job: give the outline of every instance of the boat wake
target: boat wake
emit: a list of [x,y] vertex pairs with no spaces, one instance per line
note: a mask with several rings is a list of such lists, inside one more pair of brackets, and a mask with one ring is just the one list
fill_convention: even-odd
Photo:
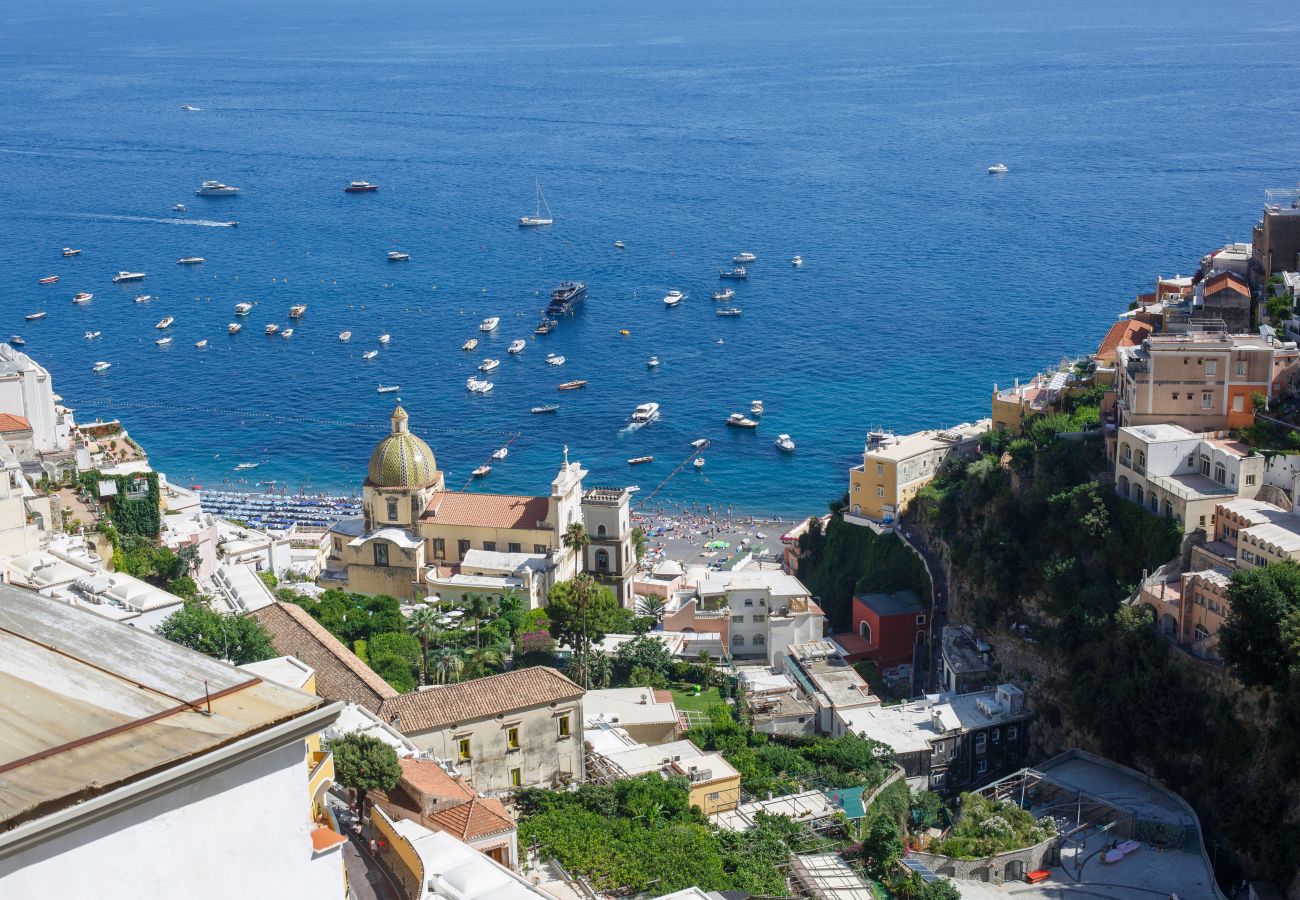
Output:
[[111,221],[207,227],[234,227],[238,223],[231,221],[221,221],[198,219],[151,217],[108,214],[88,214],[68,213],[52,217],[104,221]]

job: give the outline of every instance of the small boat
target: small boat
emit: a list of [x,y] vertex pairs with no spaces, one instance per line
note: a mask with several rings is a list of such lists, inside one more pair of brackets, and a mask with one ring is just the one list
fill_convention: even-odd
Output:
[[66,247],[62,249],[62,257],[74,257],[81,254],[82,250],[78,248]]
[[172,341],[172,337],[166,337],[155,340],[155,344],[159,346],[165,346],[169,345]]
[[103,332],[96,330],[87,332],[82,336],[87,340],[92,340],[100,337]]
[[12,335],[9,340],[10,345],[21,347],[21,346],[25,346],[26,342],[20,335]]
[[376,392],[382,394],[387,393],[393,393],[400,390],[400,386],[396,385],[379,385]]
[[511,342],[506,351],[511,354],[518,354],[523,352],[526,347],[526,342],[520,338]]
[[38,284],[53,284],[59,282],[59,276],[55,275],[48,276],[38,279]]
[[228,326],[228,333],[232,335],[237,334],[241,330],[242,326],[240,323],[230,323]]
[[294,330],[292,327],[280,330],[280,335],[285,338],[292,337]]
[[801,255],[797,255],[792,258],[791,263],[793,267],[799,268],[803,266],[803,259]]
[[638,465],[652,462],[655,457],[647,455],[628,459],[627,461],[629,465]]
[[561,355],[549,354],[546,361],[548,365],[555,366],[560,366],[565,364],[566,358]]
[[787,453],[795,452],[795,445],[788,434],[780,434],[775,442],[775,446],[781,451]]
[[731,288],[723,288],[713,293],[712,300],[721,302],[731,300],[735,295],[735,291]]
[[410,257],[409,253],[397,251],[390,251],[387,255],[387,260],[390,262],[409,261]]
[[696,469],[698,470],[703,468],[705,464],[703,457],[696,457],[693,464]]
[[625,243],[621,240],[616,240],[614,243],[614,247],[621,250],[625,248]]
[[105,371],[111,367],[111,363],[104,361],[97,361],[93,367],[93,371],[97,373]]
[[486,373],[493,371],[498,368],[500,364],[499,360],[491,358],[487,358],[478,366],[479,370]]
[[684,294],[677,290],[672,290],[662,299],[666,307],[673,307],[681,303],[684,298]]
[[464,351],[472,351],[478,346],[478,339],[474,338],[471,338],[464,343],[461,348]]
[[726,308],[717,309],[715,313],[717,317],[734,317],[742,315],[742,310],[737,307],[728,307]]
[[715,341],[716,345],[721,345],[725,344],[725,343],[724,339],[720,338]]
[[115,283],[120,283],[140,281],[146,277],[146,273],[140,272],[134,272],[120,271],[111,279]]
[[748,418],[740,413],[732,413],[727,419],[726,424],[730,427],[749,429],[754,429],[758,427],[758,422]]
[[172,211],[179,212],[187,212],[187,207],[181,203],[177,203],[172,207]]
[[500,317],[488,317],[483,320],[478,329],[483,332],[492,332],[496,330],[499,325]]
[[343,331],[338,336],[339,340],[345,342],[350,340],[352,336],[352,331]]
[[589,383],[585,380],[574,380],[559,384],[557,390],[572,390],[584,388]]
[[185,104],[180,108],[184,111],[199,111],[200,108],[194,106],[189,104]]
[[157,323],[155,327],[157,329],[165,329],[171,326],[174,321],[174,317],[170,316],[166,316]]
[[89,292],[79,292],[73,296],[72,302],[80,304],[90,302],[93,298],[93,294]]
[[203,182],[200,188],[196,192],[197,195],[204,196],[231,196],[236,195],[240,192],[240,188],[224,184],[218,181],[209,180]]
[[756,261],[757,257],[751,252],[741,252],[734,256],[733,257],[733,263],[740,265],[747,265]]
[[252,470],[258,467],[259,463],[244,462],[236,465],[235,470],[240,471]]
[[762,416],[765,410],[763,400],[753,400],[750,405],[751,415]]
[[479,468],[474,469],[472,473],[473,477],[478,478],[484,477],[490,474],[492,470],[492,466],[484,464],[478,467]]
[[387,345],[391,339],[391,335],[387,333],[384,333],[379,336],[378,341],[381,345]]
[[185,257],[178,260],[178,265],[197,265],[205,262],[205,258],[196,256]]
[[252,303],[242,302],[236,305],[234,309],[234,313],[239,316],[247,315],[252,309]]
[[544,405],[536,406],[529,411],[533,414],[545,414],[557,412],[560,407],[556,404],[548,404]]
[[988,167],[987,172],[990,174],[1006,174],[1009,170],[1005,164],[998,162]]
[[268,335],[273,335],[277,333],[281,327],[276,323],[268,323],[265,327],[264,332]]
[[301,318],[307,309],[307,304],[298,304],[291,307],[288,314],[289,318],[294,319]]
[[377,350],[370,350],[362,353],[362,358],[366,360],[370,360],[375,358],[379,355]]
[[655,368],[659,366],[660,362],[658,356],[651,356],[647,362],[647,366],[650,368]]
[[472,377],[466,380],[466,388],[472,392],[485,394],[491,391],[494,387],[493,383],[482,379]]
[[[548,226],[553,224],[552,214],[541,190],[539,180],[535,180],[535,214],[531,216],[520,216],[519,227],[527,227]],[[546,215],[542,216],[541,211],[544,206],[546,210]]]
[[47,317],[47,311],[41,311],[34,313],[28,314],[24,317],[26,321],[37,321]]
[[618,333],[621,336],[630,336],[631,332],[629,329],[620,329]]
[[205,349],[208,345],[208,339],[202,339],[194,344],[196,349]]
[[378,185],[365,181],[352,181],[344,188],[344,192],[349,193],[354,193],[373,192],[378,190]]
[[701,450],[710,446],[710,439],[700,438],[702,439],[697,439],[691,442],[691,446],[697,450]]
[[558,325],[558,320],[544,317],[536,328],[534,333],[538,335],[545,335],[555,330]]
[[493,452],[492,457],[498,461],[506,459],[508,455],[508,448],[503,447]]
[[153,299],[153,295],[143,294],[145,295],[138,295],[134,298],[134,302],[142,304],[150,302]]
[[723,279],[739,280],[743,280],[747,279],[747,270],[742,266],[737,265],[733,268],[728,270],[721,270],[719,277]]
[[630,418],[633,423],[648,423],[653,421],[657,418],[660,407],[658,403],[652,402],[643,404],[636,407]]

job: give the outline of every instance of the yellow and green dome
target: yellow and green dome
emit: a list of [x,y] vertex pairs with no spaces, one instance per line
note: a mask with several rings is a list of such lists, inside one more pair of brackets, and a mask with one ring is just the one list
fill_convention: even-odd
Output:
[[438,477],[435,458],[432,450],[424,441],[410,433],[407,428],[408,415],[400,405],[392,413],[392,432],[378,444],[372,453],[369,464],[368,483],[380,488],[421,487],[434,482]]

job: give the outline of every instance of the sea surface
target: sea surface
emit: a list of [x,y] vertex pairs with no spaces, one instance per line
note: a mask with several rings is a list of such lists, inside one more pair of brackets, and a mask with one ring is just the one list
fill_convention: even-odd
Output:
[[[395,400],[375,387],[392,383],[453,487],[509,440],[509,454],[476,489],[545,493],[566,448],[590,470],[589,484],[638,484],[651,506],[685,503],[776,513],[818,512],[843,491],[868,429],[937,427],[986,416],[991,389],[1095,346],[1110,321],[1159,274],[1191,273],[1201,254],[1229,239],[1248,241],[1267,189],[1300,181],[1300,27],[1291,4],[1272,2],[817,2],[387,2],[61,2],[10,0],[0,30],[0,334],[21,334],[80,420],[119,417],[173,480],[213,487],[357,489]],[[551,288],[566,278],[589,283],[586,307],[546,338],[531,335]],[[742,317],[715,317],[718,272],[741,250],[759,255],[735,300]],[[757,433],[735,433],[722,422],[758,397],[768,410]],[[538,180],[556,219],[552,228],[520,230],[517,217],[532,210]],[[486,356],[501,359],[490,396],[469,395],[463,384]],[[663,404],[661,421],[629,432],[628,414],[646,400]],[[713,439],[703,471],[675,471],[699,436]],[[459,349],[489,314],[503,323],[473,354]],[[195,197],[205,178],[241,186],[236,198]],[[256,304],[237,337],[225,333],[238,301]],[[149,273],[142,286],[110,283],[119,268]],[[175,316],[170,347],[155,346],[162,316]],[[379,183],[376,194],[343,194],[354,178]],[[384,331],[393,338],[372,362],[361,359]],[[295,327],[290,339],[262,334],[269,322]],[[787,432],[799,447],[786,457],[772,443]],[[557,393],[559,381],[588,379],[585,391]],[[674,287],[689,299],[671,310],[661,300]],[[561,403],[555,416],[529,415],[534,404]],[[519,358],[504,353],[513,338],[529,339]],[[409,263],[386,262],[390,249],[409,251]],[[310,305],[301,321],[286,318],[294,303]],[[568,358],[563,368],[544,365],[548,351]],[[82,289],[95,295],[84,308],[69,302]]]

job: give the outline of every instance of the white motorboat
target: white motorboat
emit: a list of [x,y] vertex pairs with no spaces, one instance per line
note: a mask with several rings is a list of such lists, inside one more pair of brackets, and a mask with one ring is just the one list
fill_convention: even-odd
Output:
[[381,345],[387,345],[391,339],[391,335],[387,333],[384,333],[379,336],[378,341]]
[[410,257],[409,253],[397,251],[388,251],[387,258],[389,262],[405,261],[409,261]]
[[526,347],[526,342],[521,339],[517,339],[512,341],[508,348],[507,352],[511,354],[521,354]]
[[566,359],[563,355],[553,355],[548,355],[546,362],[548,365],[555,366],[565,365]]
[[9,343],[13,346],[18,347],[25,346],[26,342],[20,335],[12,335],[9,340]]
[[240,323],[230,323],[228,326],[228,333],[232,335],[237,334],[241,330],[242,326]]
[[343,331],[338,336],[340,341],[346,342],[350,340],[352,336],[352,331]]
[[146,277],[146,273],[140,272],[119,271],[111,280],[115,283],[120,283],[140,281]]
[[696,457],[693,464],[696,469],[699,470],[703,468],[705,464],[704,457]]
[[97,373],[105,371],[111,367],[111,363],[104,361],[97,361],[93,367],[93,371]]
[[473,351],[478,346],[478,339],[474,338],[471,338],[464,343],[461,348],[464,351]]
[[498,461],[506,459],[508,455],[508,448],[503,447],[493,452],[492,457]]
[[76,248],[66,247],[62,249],[62,257],[74,257],[81,254],[83,250]]
[[97,330],[95,331],[87,331],[84,335],[84,339],[88,340],[92,340],[101,337],[102,332]]
[[174,321],[174,317],[170,316],[166,316],[158,322],[155,327],[157,329],[165,329],[170,327]]
[[637,406],[631,415],[631,421],[634,423],[648,423],[653,421],[658,418],[659,411],[660,407],[658,403],[650,402]]
[[758,422],[748,418],[740,413],[733,413],[727,418],[726,426],[745,429],[754,429],[758,427]]
[[493,383],[482,379],[472,377],[467,379],[466,386],[471,392],[485,394],[491,391],[494,387]]
[[285,328],[280,331],[280,335],[285,338],[291,338],[295,330],[291,327],[288,328]]
[[153,299],[153,295],[144,294],[138,295],[134,298],[134,302],[141,304],[148,303]]
[[301,318],[307,309],[307,304],[297,304],[289,308],[289,318],[294,319]]
[[205,258],[196,256],[191,257],[186,257],[178,260],[178,265],[197,265],[205,262]]
[[719,277],[723,279],[738,280],[747,280],[748,274],[744,266],[736,265],[733,269],[720,271]]
[[183,104],[181,108],[183,112],[184,111],[200,111],[200,108],[194,106],[190,104]]
[[[552,214],[541,190],[539,180],[535,180],[535,214],[531,216],[520,216],[519,227],[527,227],[548,226],[553,224]],[[541,215],[543,206],[546,210],[546,216]]]
[[735,295],[734,289],[730,288],[724,288],[713,292],[712,299],[719,302],[731,300]]
[[740,265],[747,265],[756,261],[757,257],[751,252],[741,252],[733,256],[733,263]]
[[196,349],[205,349],[208,345],[208,339],[202,339],[194,344]]
[[691,442],[692,447],[697,450],[701,450],[707,448],[710,444],[710,440],[705,438],[700,438]]
[[491,372],[498,368],[500,364],[499,360],[491,358],[487,358],[478,366],[479,370],[485,373]]
[[367,181],[352,181],[344,188],[344,192],[349,193],[359,193],[376,192],[378,189],[378,185]]
[[472,475],[476,478],[485,477],[491,473],[492,467],[485,464],[473,470]]
[[500,320],[499,317],[488,317],[483,320],[478,329],[483,332],[492,332],[496,330],[499,325]]
[[379,355],[377,350],[370,350],[362,353],[362,358],[366,360],[370,360],[375,358]]
[[751,415],[762,416],[765,410],[763,400],[752,400],[750,407]]
[[659,366],[660,362],[658,356],[651,356],[647,362],[647,366],[650,368],[655,368]]
[[614,243],[614,247],[621,250],[625,248],[625,243],[621,240],[616,240]]
[[26,321],[37,321],[45,318],[47,314],[46,310],[34,313],[28,314],[24,317]]
[[557,412],[560,408],[558,404],[548,404],[532,407],[530,411],[533,414],[545,414]]
[[387,393],[393,393],[400,390],[400,386],[396,385],[379,385],[376,392],[382,394]]
[[792,266],[798,268],[803,266],[803,259],[801,255],[797,255],[792,258],[791,262]]
[[794,452],[796,448],[794,443],[788,434],[780,434],[774,444],[780,451],[788,453]]
[[241,302],[236,305],[234,309],[235,315],[242,316],[246,315],[252,310],[252,304],[247,302]]
[[155,340],[155,344],[159,346],[165,346],[169,345],[172,341],[172,337],[166,337]]
[[202,196],[232,196],[240,193],[240,188],[224,184],[218,181],[210,180],[203,182],[196,194]]
[[737,317],[741,315],[743,311],[738,307],[728,307],[715,310],[715,315],[719,317]]
[[268,323],[265,327],[264,332],[268,335],[272,335],[276,334],[279,330],[279,325],[276,323]]
[[1004,163],[998,162],[988,167],[987,172],[990,174],[1005,174],[1010,170]]
[[79,292],[73,296],[72,302],[79,304],[90,302],[93,298],[93,293],[87,292]]
[[187,212],[187,207],[181,203],[177,203],[172,207],[172,211],[179,212]]
[[672,290],[662,299],[666,307],[674,307],[682,302],[684,298],[684,294],[677,290]]

